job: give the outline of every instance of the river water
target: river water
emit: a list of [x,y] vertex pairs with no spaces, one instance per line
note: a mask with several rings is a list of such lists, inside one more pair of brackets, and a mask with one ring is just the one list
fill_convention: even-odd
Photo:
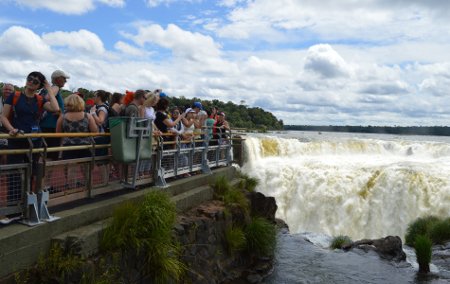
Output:
[[[381,260],[375,255],[331,251],[327,248],[331,236],[346,235],[355,240],[366,238],[378,238],[396,234],[403,239],[409,223],[419,217],[430,215],[450,217],[450,137],[382,135],[378,134],[326,133],[289,131],[280,133],[248,136],[245,144],[247,159],[242,171],[260,180],[258,191],[276,198],[278,206],[277,217],[287,221],[292,235],[280,235],[277,256],[277,263],[274,273],[268,281],[272,283],[450,283],[450,267],[431,266],[434,277],[419,280],[416,276],[417,267],[413,250],[405,247],[409,262],[397,265]],[[315,245],[304,242],[305,234]]]

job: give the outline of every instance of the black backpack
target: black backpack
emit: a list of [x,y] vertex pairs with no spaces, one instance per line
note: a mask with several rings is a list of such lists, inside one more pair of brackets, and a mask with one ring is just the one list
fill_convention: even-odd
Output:
[[116,116],[118,116],[116,111],[115,111],[110,107],[108,103],[105,103],[98,106],[97,105],[96,113],[98,116],[100,109],[104,107],[106,110],[107,116],[102,126],[105,132],[110,132],[109,123],[109,118]]

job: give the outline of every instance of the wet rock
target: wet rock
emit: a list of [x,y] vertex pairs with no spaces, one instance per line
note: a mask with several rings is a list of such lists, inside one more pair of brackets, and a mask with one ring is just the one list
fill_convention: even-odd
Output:
[[380,257],[387,260],[392,261],[392,260],[397,262],[406,260],[406,255],[402,248],[402,242],[400,237],[396,236],[388,236],[384,238],[369,240],[371,239],[366,239],[354,242],[353,243],[344,245],[342,249],[347,250],[357,248],[366,251],[373,251],[377,253]]
[[265,218],[275,223],[275,214],[277,210],[277,205],[274,197],[268,197],[263,194],[259,192],[251,192],[247,194],[248,199],[250,200],[251,208],[252,215],[256,216],[260,216]]

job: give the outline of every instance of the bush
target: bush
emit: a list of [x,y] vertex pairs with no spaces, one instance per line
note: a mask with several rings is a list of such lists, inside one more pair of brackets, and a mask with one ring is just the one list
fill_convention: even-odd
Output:
[[240,207],[247,211],[248,211],[249,207],[249,201],[246,197],[244,193],[240,190],[236,188],[231,188],[223,195],[223,200],[226,206],[230,206],[234,204],[236,204]]
[[333,238],[331,242],[330,247],[332,249],[342,249],[343,245],[347,244],[351,244],[352,242],[351,238],[347,236],[341,235],[334,237]]
[[434,244],[445,244],[446,242],[450,240],[450,218],[447,218],[447,219],[433,223],[430,229],[429,236]]
[[257,178],[253,178],[244,173],[240,173],[241,180],[239,183],[239,187],[248,191],[249,192],[254,192],[256,188],[256,187],[259,183],[259,181]]
[[251,223],[246,226],[245,231],[245,237],[247,241],[246,245],[246,249],[251,253],[261,256],[273,255],[276,244],[276,230],[275,226],[265,219],[260,217],[256,217],[252,219]]
[[231,186],[225,176],[221,176],[217,178],[212,186],[212,187],[214,190],[214,194],[216,198],[224,197],[223,196],[224,194],[231,189]]
[[181,278],[186,268],[184,264],[178,260],[179,252],[179,247],[172,237],[172,229],[176,220],[176,207],[171,201],[168,195],[160,191],[153,191],[146,195],[142,202],[136,205],[129,203],[122,205],[115,210],[111,223],[106,229],[101,241],[102,250],[109,252],[119,251],[124,257],[120,260],[122,269],[136,268],[140,271],[141,277],[150,277],[153,283],[166,283],[174,280],[178,282]]
[[434,223],[438,222],[439,220],[437,217],[433,216],[426,216],[428,217],[419,218],[413,222],[409,224],[406,235],[405,236],[405,244],[414,247],[415,239],[416,241],[417,236],[422,235],[429,235],[430,230]]
[[414,245],[417,261],[419,265],[419,272],[424,272],[426,273],[430,271],[429,267],[430,261],[431,263],[432,247],[432,242],[428,236],[424,235],[418,235],[416,238]]
[[227,243],[228,250],[230,254],[233,254],[237,252],[242,250],[245,246],[246,244],[246,240],[245,235],[241,227],[232,227],[228,228],[225,232],[225,236]]

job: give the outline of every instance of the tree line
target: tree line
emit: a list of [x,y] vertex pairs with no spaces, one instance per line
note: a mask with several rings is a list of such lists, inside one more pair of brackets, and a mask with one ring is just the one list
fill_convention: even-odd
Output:
[[450,127],[444,126],[369,126],[325,126],[297,125],[285,125],[284,129],[287,130],[310,131],[329,132],[346,132],[369,133],[386,134],[409,135],[425,135],[446,136],[450,136]]
[[[278,120],[273,114],[258,107],[247,107],[242,100],[240,104],[236,104],[230,101],[224,102],[216,99],[212,100],[203,100],[199,98],[187,98],[183,96],[179,97],[170,96],[169,93],[170,108],[177,106],[180,107],[191,107],[193,103],[197,101],[201,102],[203,106],[210,109],[214,106],[226,114],[226,118],[229,122],[232,128],[237,128],[256,129],[263,132],[270,130],[282,130],[284,126],[282,119]],[[83,88],[78,88],[77,92],[83,95],[84,99],[86,100],[94,96],[94,91]],[[62,89],[61,91],[63,98],[64,98],[73,93],[73,91]],[[21,90],[24,88],[15,87],[16,90]]]

